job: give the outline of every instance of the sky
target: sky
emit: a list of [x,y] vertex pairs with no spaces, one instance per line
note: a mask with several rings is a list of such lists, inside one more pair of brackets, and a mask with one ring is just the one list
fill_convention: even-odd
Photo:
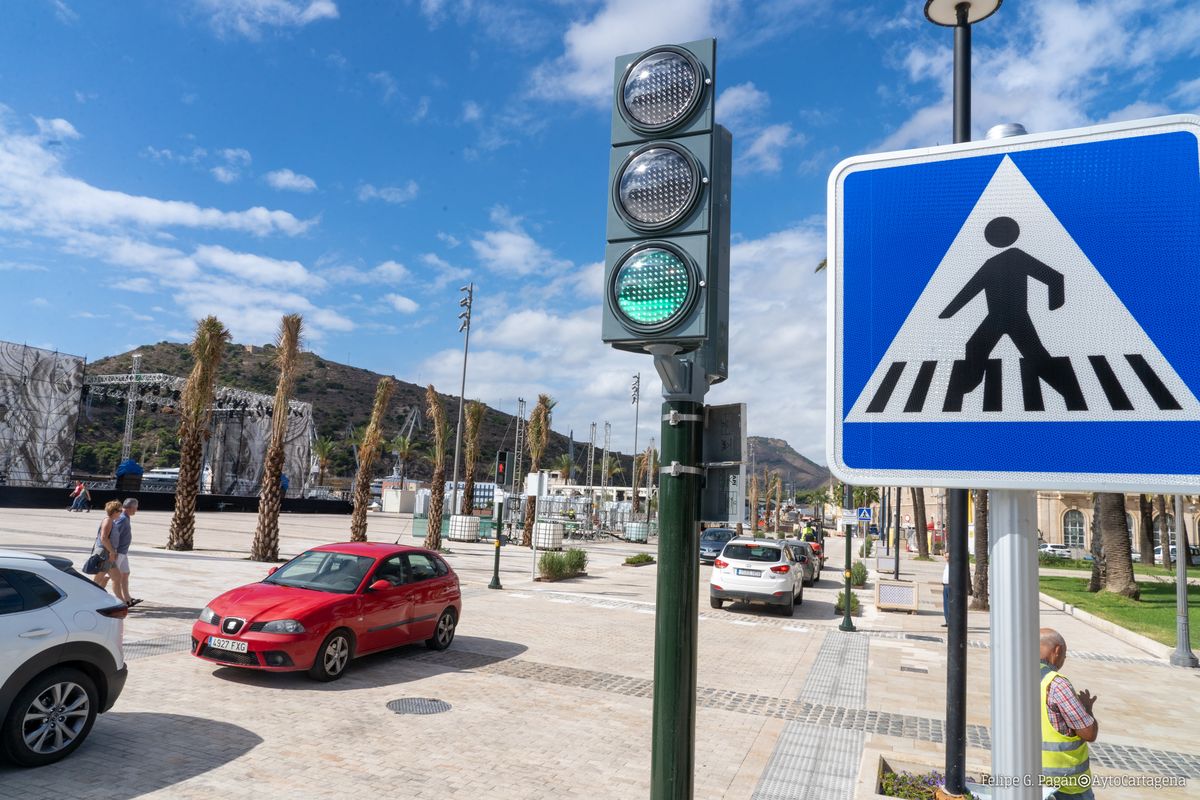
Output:
[[[0,338],[96,359],[160,340],[187,342],[199,317],[216,313],[240,343],[270,343],[284,312],[304,315],[306,348],[328,358],[458,394],[463,341],[458,329],[459,286],[474,281],[476,291],[466,395],[513,413],[517,398],[555,397],[554,429],[586,441],[590,423],[611,422],[613,448],[632,450],[635,412],[628,389],[635,372],[643,377],[638,446],[657,435],[658,380],[649,357],[613,351],[600,342],[613,58],[654,45],[717,37],[717,119],[734,133],[730,379],[709,392],[709,403],[747,402],[749,434],[784,438],[809,458],[825,463],[826,279],[813,271],[825,252],[826,179],[837,162],[851,155],[947,143],[951,137],[952,33],[925,21],[920,0],[832,3],[822,0],[458,0],[367,3],[344,0],[133,0],[120,6],[81,0],[27,0],[7,6],[0,47]],[[974,31],[974,136],[1001,122],[1020,121],[1031,132],[1200,110],[1200,4],[1179,0],[1009,0]]]

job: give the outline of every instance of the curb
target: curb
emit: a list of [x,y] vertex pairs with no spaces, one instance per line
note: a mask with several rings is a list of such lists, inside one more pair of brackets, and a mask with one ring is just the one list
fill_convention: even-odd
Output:
[[1117,624],[1104,619],[1044,593],[1039,592],[1039,598],[1042,603],[1062,612],[1129,645],[1137,648],[1155,657],[1169,662],[1174,649],[1169,646],[1131,631]]

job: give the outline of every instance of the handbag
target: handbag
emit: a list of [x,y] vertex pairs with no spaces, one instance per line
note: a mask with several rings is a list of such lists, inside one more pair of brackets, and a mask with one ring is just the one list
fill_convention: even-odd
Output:
[[107,561],[107,553],[102,550],[101,547],[98,528],[97,538],[92,553],[82,566],[82,572],[89,575],[94,575],[99,573],[104,565]]

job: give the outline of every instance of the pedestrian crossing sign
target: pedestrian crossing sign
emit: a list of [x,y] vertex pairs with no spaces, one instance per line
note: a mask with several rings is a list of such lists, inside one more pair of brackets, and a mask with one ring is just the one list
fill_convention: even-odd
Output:
[[829,465],[839,478],[851,484],[1117,491],[1174,491],[1200,482],[1200,117],[1178,116],[846,159],[829,178]]

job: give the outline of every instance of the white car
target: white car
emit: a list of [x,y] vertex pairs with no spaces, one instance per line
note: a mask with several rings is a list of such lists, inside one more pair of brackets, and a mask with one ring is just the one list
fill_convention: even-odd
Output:
[[1049,544],[1045,550],[1039,551],[1046,555],[1057,558],[1068,559],[1072,557],[1072,549],[1065,545],[1057,544]]
[[0,753],[18,766],[40,766],[60,760],[78,748],[90,731],[97,715],[111,708],[122,691],[127,675],[122,649],[123,623],[128,607],[75,571],[68,559],[0,549]]
[[775,608],[785,616],[792,616],[796,605],[803,602],[803,571],[783,541],[741,538],[728,541],[714,562],[710,577],[710,606],[720,609],[725,601],[764,603]]

